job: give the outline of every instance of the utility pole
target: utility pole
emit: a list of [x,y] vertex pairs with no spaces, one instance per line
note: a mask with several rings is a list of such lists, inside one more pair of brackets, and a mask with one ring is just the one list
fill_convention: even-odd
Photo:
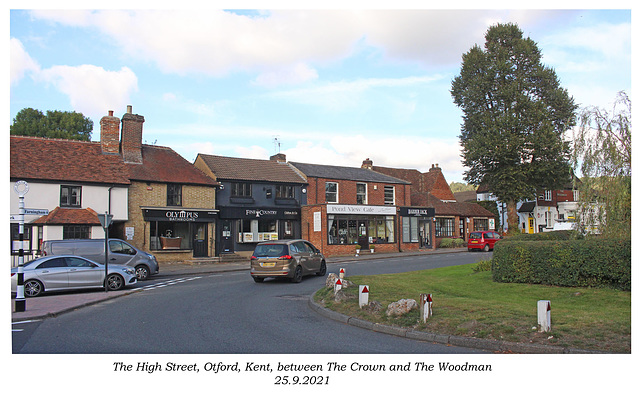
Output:
[[15,183],[14,188],[19,197],[19,240],[18,271],[15,305],[15,312],[22,312],[26,311],[26,303],[24,291],[24,216],[25,212],[24,199],[29,190],[28,182],[22,180]]

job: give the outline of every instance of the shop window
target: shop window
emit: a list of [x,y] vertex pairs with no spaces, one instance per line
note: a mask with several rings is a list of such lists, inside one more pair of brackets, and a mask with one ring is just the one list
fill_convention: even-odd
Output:
[[415,243],[419,242],[418,217],[404,217],[402,223],[403,221],[403,243]]
[[153,250],[158,250],[163,249],[163,246],[161,238],[171,238],[173,242],[179,241],[180,244],[179,249],[192,249],[191,227],[191,223],[187,222],[154,221],[153,221],[150,221],[150,235],[151,239],[150,248]]
[[365,183],[357,183],[356,186],[356,203],[359,204],[363,205],[367,204],[367,184]]
[[326,203],[338,203],[338,183],[334,182],[326,182],[325,185],[325,197]]
[[90,226],[86,225],[64,225],[63,228],[63,239],[89,239],[91,235]]
[[455,233],[454,224],[454,218],[436,218],[435,225],[435,229],[436,237],[453,237]]
[[395,190],[394,186],[385,186],[384,189],[384,204],[387,205],[394,205],[395,203]]
[[238,220],[238,227],[239,231],[238,238],[238,243],[248,243],[274,240],[278,240],[279,237],[278,232],[278,220]]
[[178,184],[167,184],[167,206],[182,206],[182,185]]
[[364,222],[368,233],[369,243],[379,244],[395,242],[395,220],[393,216],[386,216],[359,217],[356,219],[353,217],[328,215],[328,244],[333,245],[352,245],[358,243],[359,234],[358,223]]
[[473,220],[474,226],[474,231],[485,231],[489,230],[488,223],[488,219],[481,219],[477,218]]
[[60,207],[81,207],[81,186],[66,186],[62,185],[60,191]]

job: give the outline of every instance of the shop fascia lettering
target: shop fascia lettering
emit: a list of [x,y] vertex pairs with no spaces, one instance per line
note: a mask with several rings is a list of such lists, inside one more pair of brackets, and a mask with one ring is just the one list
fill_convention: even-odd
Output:
[[259,218],[262,216],[272,216],[277,215],[278,212],[275,210],[263,210],[247,209],[245,212],[246,216],[256,216],[254,217]]
[[198,219],[198,213],[196,212],[182,210],[180,211],[167,211],[165,215],[171,221],[194,221]]
[[373,215],[396,215],[396,206],[371,206],[349,205],[327,205],[327,214],[350,214]]

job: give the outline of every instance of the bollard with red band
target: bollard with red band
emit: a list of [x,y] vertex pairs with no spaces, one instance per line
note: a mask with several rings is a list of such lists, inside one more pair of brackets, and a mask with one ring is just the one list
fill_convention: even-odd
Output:
[[432,295],[430,294],[421,294],[420,297],[420,308],[422,320],[425,323],[427,319],[432,316]]
[[334,284],[334,294],[335,294],[342,289],[342,282],[340,278],[338,278]]
[[368,305],[369,303],[369,289],[368,285],[360,285],[359,288],[359,307],[361,308]]
[[342,279],[344,279],[345,275],[345,270],[344,268],[340,268],[339,273],[339,277]]
[[551,320],[550,313],[551,309],[549,300],[539,300],[537,303],[539,332],[549,332],[551,329]]

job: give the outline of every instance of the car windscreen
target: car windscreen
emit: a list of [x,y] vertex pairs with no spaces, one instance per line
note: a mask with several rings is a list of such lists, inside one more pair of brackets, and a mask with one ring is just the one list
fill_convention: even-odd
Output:
[[482,233],[478,232],[471,232],[469,238],[472,239],[482,239]]
[[282,244],[262,244],[257,246],[253,255],[258,258],[265,257],[279,257],[288,254],[288,249],[286,245]]

